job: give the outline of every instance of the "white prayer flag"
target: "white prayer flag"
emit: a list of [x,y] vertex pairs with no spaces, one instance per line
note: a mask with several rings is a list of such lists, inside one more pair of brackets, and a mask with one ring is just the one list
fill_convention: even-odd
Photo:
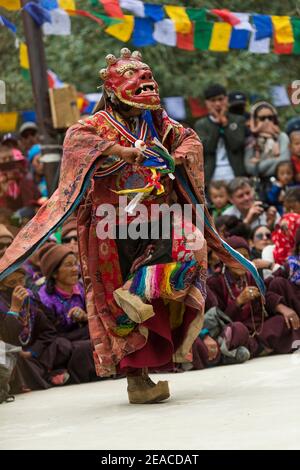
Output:
[[159,43],[164,44],[170,46],[176,46],[177,38],[174,22],[170,19],[165,19],[161,21],[159,21],[154,23],[154,27],[153,38]]
[[262,40],[256,40],[255,37],[256,32],[255,31],[251,33],[251,34],[249,46],[249,52],[256,53],[262,53],[260,54],[269,53],[270,51],[270,38],[260,39]]
[[186,119],[186,111],[184,99],[183,97],[166,97],[168,98],[164,98],[164,102],[166,110],[169,116],[174,119],[180,121]]
[[256,30],[255,29],[254,26],[250,23],[249,18],[250,20],[250,14],[246,13],[233,13],[240,21],[241,22],[233,27],[236,29],[238,29],[250,31],[252,32]]
[[45,35],[71,35],[71,22],[70,17],[65,10],[61,9],[54,9],[49,11],[51,18],[51,23],[43,23],[43,31]]
[[275,107],[290,106],[291,104],[287,91],[286,87],[282,85],[278,85],[276,86],[272,86],[270,89],[272,98],[272,102]]
[[120,0],[120,7],[123,9],[125,9],[133,13],[135,15],[133,16],[141,17],[145,17],[145,13],[144,6],[143,2],[140,0]]

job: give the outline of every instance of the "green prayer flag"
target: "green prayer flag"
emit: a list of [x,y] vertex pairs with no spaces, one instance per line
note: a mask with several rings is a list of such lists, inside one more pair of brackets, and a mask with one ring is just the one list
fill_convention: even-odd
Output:
[[117,24],[122,22],[122,19],[113,18],[96,12],[94,11],[90,11],[93,15],[97,17],[103,21],[107,27],[112,25]]
[[206,19],[206,11],[205,9],[187,8],[186,7],[186,11],[188,16],[191,21],[205,21]]
[[21,68],[21,74],[25,80],[26,79],[28,81],[30,81],[30,71],[29,69]]
[[207,51],[209,48],[214,23],[213,22],[203,21],[196,21],[195,23],[194,38],[194,44],[195,48],[203,51]]
[[292,53],[295,54],[300,54],[300,19],[292,17],[291,20],[293,30],[294,40],[294,44]]

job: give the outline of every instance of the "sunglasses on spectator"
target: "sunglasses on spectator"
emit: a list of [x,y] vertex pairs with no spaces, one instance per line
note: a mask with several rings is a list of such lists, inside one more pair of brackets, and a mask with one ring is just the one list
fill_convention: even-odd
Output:
[[1,243],[0,241],[0,250],[2,250],[7,249],[10,245],[12,243]]
[[268,120],[274,122],[275,122],[275,118],[276,119],[274,115],[266,115],[262,116],[259,116],[257,117],[259,121],[263,122],[264,121]]
[[269,240],[271,239],[271,233],[259,233],[255,235],[255,238],[258,240],[263,240],[265,238]]
[[62,243],[70,243],[72,241],[76,242],[78,241],[78,237],[76,236],[69,236],[71,237],[66,237],[62,238]]

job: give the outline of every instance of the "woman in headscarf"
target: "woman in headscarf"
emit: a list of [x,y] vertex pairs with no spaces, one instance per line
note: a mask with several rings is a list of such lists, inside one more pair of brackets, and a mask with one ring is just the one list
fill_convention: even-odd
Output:
[[17,149],[9,149],[0,146],[0,207],[8,208],[13,211],[16,211],[22,208],[33,206],[34,202],[40,198],[40,194],[30,174],[27,169],[27,163],[21,152]]
[[21,268],[5,278],[0,284],[0,338],[7,343],[22,347],[17,364],[15,376],[12,385],[12,393],[48,388],[53,384],[58,383],[62,384],[63,374],[61,367],[71,354],[71,349],[68,343],[58,337],[54,327],[45,314],[43,305],[33,295],[31,291],[25,288],[25,271]]
[[[217,297],[219,306],[233,321],[239,321],[249,328],[250,338],[248,347],[252,356],[264,355],[272,353],[288,353],[292,351],[293,343],[296,340],[300,340],[300,322],[297,314],[285,305],[281,296],[269,294],[266,299],[266,305],[250,274],[246,272],[244,268],[233,268],[224,266],[222,274],[218,274],[208,279],[208,285]],[[246,241],[239,237],[233,236],[226,241],[234,248],[249,259],[250,255],[250,250]],[[294,325],[294,329],[291,329],[287,326],[291,321]]]
[[93,356],[87,321],[87,317],[84,290],[82,285],[79,281],[79,272],[78,261],[71,248],[53,243],[49,243],[40,250],[40,263],[42,272],[46,279],[46,283],[41,287],[38,293],[40,300],[50,314],[58,335],[66,340],[70,343],[72,350],[72,354],[68,363],[67,368],[73,383],[88,382],[96,378]]
[[270,104],[264,101],[255,104],[251,110],[251,116],[250,127],[252,134],[248,141],[245,152],[245,165],[247,172],[250,176],[265,177],[274,176],[279,162],[288,160],[290,159],[289,144],[289,138],[285,133],[280,131],[278,116],[276,109]]
[[286,262],[274,273],[274,277],[268,285],[267,297],[271,295],[278,295],[280,301],[290,308],[293,313],[287,320],[287,326],[290,328],[294,328],[299,324],[297,318],[295,323],[295,318],[300,314],[300,229],[298,228],[295,238],[295,243],[293,253],[289,256],[287,258]]

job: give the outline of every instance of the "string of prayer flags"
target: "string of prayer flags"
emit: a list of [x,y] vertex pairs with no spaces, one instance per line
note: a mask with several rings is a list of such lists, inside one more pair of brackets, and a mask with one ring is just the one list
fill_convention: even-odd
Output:
[[232,26],[228,23],[227,23],[217,22],[219,23],[214,23],[214,27],[213,25],[211,40],[209,46],[209,50],[217,52],[228,52],[229,50],[229,46],[231,35],[232,30]]
[[0,25],[8,28],[9,29],[14,33],[18,32],[17,31],[17,29],[15,25],[13,24],[3,16],[0,15]]
[[157,44],[153,36],[154,29],[154,25],[152,21],[148,18],[142,18],[136,17],[135,19],[132,40],[133,45],[136,47],[143,47],[152,45]]
[[14,11],[22,9],[21,8],[21,0],[0,0],[0,7],[2,7],[8,10]]
[[175,24],[175,28],[176,32],[180,33],[187,34],[191,32],[191,22],[186,12],[186,8],[178,6],[166,5],[165,10],[169,17],[173,20]]
[[119,1],[117,0],[99,0],[99,1],[102,5],[106,14],[113,17],[118,18],[124,18],[124,15],[119,4]]
[[123,19],[118,24],[112,25],[106,28],[105,31],[107,33],[123,42],[126,42],[130,40],[134,27],[134,16],[130,15],[124,15]]

